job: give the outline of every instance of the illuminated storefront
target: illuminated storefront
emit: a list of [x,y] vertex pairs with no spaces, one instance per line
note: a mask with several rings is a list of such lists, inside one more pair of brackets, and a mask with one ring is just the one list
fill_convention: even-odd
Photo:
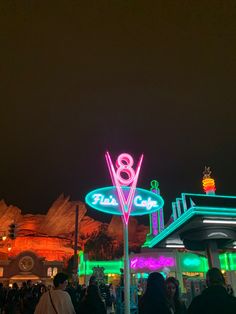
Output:
[[[209,267],[207,257],[202,254],[195,254],[187,251],[179,252],[170,252],[170,250],[166,250],[156,249],[158,250],[137,254],[130,254],[130,267],[133,280],[134,279],[146,279],[151,272],[157,271],[162,273],[164,277],[171,276],[177,276],[180,272],[183,279],[183,291],[187,290],[185,286],[186,279],[192,280],[196,279],[200,279],[204,280]],[[93,273],[95,267],[103,267],[107,283],[112,282],[116,284],[119,284],[121,274],[121,270],[123,267],[123,260],[105,261],[90,261],[84,259],[84,254],[80,252],[79,274],[81,283],[87,283],[90,277]],[[222,273],[223,272],[227,279],[227,273],[233,272],[236,273],[236,252],[226,252],[219,255]]]
[[[235,251],[236,245],[236,196],[216,195],[215,181],[211,177],[211,172],[209,167],[205,167],[202,183],[205,194],[182,193],[172,204],[172,213],[170,223],[163,228],[159,228],[155,234],[152,226],[154,222],[150,221],[150,232],[143,247],[157,250],[162,249],[171,249],[176,251],[177,263],[177,271],[176,276],[182,285],[182,288],[185,288],[183,284],[185,278],[204,278],[205,274],[209,267],[219,267],[225,275],[226,282],[230,284],[236,289],[236,255]],[[195,252],[195,254],[190,254],[189,252]]]

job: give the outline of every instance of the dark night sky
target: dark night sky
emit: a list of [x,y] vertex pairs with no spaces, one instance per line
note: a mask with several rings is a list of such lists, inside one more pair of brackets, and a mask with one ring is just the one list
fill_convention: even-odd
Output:
[[211,166],[219,194],[236,195],[235,179],[236,93],[236,1],[230,1],[95,1],[25,1],[0,1],[0,36],[1,42],[0,57],[0,199],[4,198],[7,203],[20,207],[24,213],[45,213],[55,199],[63,192],[74,200],[84,200],[85,194],[92,189],[111,184],[103,153],[108,149],[114,158],[121,152],[130,152],[136,159],[144,152],[144,160],[138,185],[148,189],[150,179],[159,179],[162,194],[166,202],[165,210],[169,214],[170,202],[182,192],[201,192],[202,172],[206,164]]

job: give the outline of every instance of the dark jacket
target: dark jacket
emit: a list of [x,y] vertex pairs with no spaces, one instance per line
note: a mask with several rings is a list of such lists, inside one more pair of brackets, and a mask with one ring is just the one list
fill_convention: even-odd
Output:
[[157,298],[154,300],[153,300],[149,298],[145,298],[145,295],[140,299],[139,304],[139,314],[171,314],[171,311],[166,300]]
[[89,300],[85,298],[81,303],[79,306],[78,313],[81,314],[106,314],[106,310],[105,305],[102,301],[94,300],[95,301]]
[[219,285],[215,285],[208,288],[203,291],[202,294],[194,298],[188,309],[188,314],[235,314],[236,312],[236,298],[229,295],[224,287]]
[[174,305],[171,305],[170,303],[170,308],[171,308],[174,314],[187,314],[187,309],[185,303],[180,300],[176,301]]

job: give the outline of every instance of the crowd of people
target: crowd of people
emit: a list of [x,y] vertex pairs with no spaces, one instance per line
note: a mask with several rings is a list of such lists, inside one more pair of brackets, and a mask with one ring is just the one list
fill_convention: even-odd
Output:
[[17,283],[13,283],[12,287],[3,287],[3,283],[0,283],[0,313],[3,314],[20,314],[22,313],[27,314],[34,313],[35,308],[39,300],[42,295],[47,289],[45,285],[40,283],[34,286],[31,280],[26,281],[28,282],[23,282],[20,288]]
[[147,282],[147,286],[145,291],[139,302],[139,314],[217,314],[236,314],[236,299],[233,295],[232,289],[230,289],[225,283],[224,277],[219,269],[215,268],[211,268],[207,273],[206,278],[206,282],[207,286],[200,295],[194,298],[187,309],[180,297],[178,281],[174,278],[170,277],[165,280],[163,276],[158,272],[154,272],[149,275]]
[[[115,291],[111,285],[107,285],[103,282],[98,283],[96,276],[91,276],[87,287],[84,285],[73,285],[68,283],[68,276],[63,273],[58,273],[53,280],[53,287],[47,287],[41,283],[37,284],[32,284],[31,280],[22,283],[20,289],[15,282],[12,287],[6,289],[0,283],[0,314],[94,314],[106,314],[114,313],[115,309]],[[206,282],[207,286],[200,295],[194,298],[187,310],[184,302],[181,299],[178,281],[173,277],[169,277],[165,280],[161,273],[154,272],[149,275],[145,291],[139,295],[138,310],[138,314],[219,314],[217,313],[231,314],[236,313],[236,299],[230,286],[225,284],[224,277],[219,269],[213,268],[208,271],[206,278]]]
[[58,273],[53,280],[53,287],[51,286],[46,287],[45,285],[41,283],[33,284],[31,280],[22,283],[22,287],[18,287],[17,283],[13,283],[12,287],[5,288],[0,282],[0,314],[73,314],[80,313],[103,314],[112,313],[113,292],[112,285],[107,285],[102,282],[99,285],[95,276],[91,276],[88,287],[85,285],[74,285],[68,282],[68,276],[63,273]]

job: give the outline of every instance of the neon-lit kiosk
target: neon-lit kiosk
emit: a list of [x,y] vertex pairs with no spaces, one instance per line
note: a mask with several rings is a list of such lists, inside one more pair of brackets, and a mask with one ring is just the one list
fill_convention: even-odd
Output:
[[[231,284],[236,292],[236,266],[235,268],[236,255],[235,251],[236,247],[236,196],[231,196],[215,195],[215,182],[211,175],[210,167],[205,167],[202,183],[205,194],[198,194],[184,193],[172,203],[172,213],[170,223],[162,228],[157,224],[156,235],[153,231],[152,226],[155,222],[151,216],[151,224],[150,232],[143,247],[151,248],[174,249],[176,253],[177,272],[176,274],[181,283],[183,283],[183,274],[187,273],[185,268],[194,269],[200,269],[203,276],[209,267],[219,267],[225,275],[227,282]],[[189,251],[195,252],[196,254],[186,257]]]

